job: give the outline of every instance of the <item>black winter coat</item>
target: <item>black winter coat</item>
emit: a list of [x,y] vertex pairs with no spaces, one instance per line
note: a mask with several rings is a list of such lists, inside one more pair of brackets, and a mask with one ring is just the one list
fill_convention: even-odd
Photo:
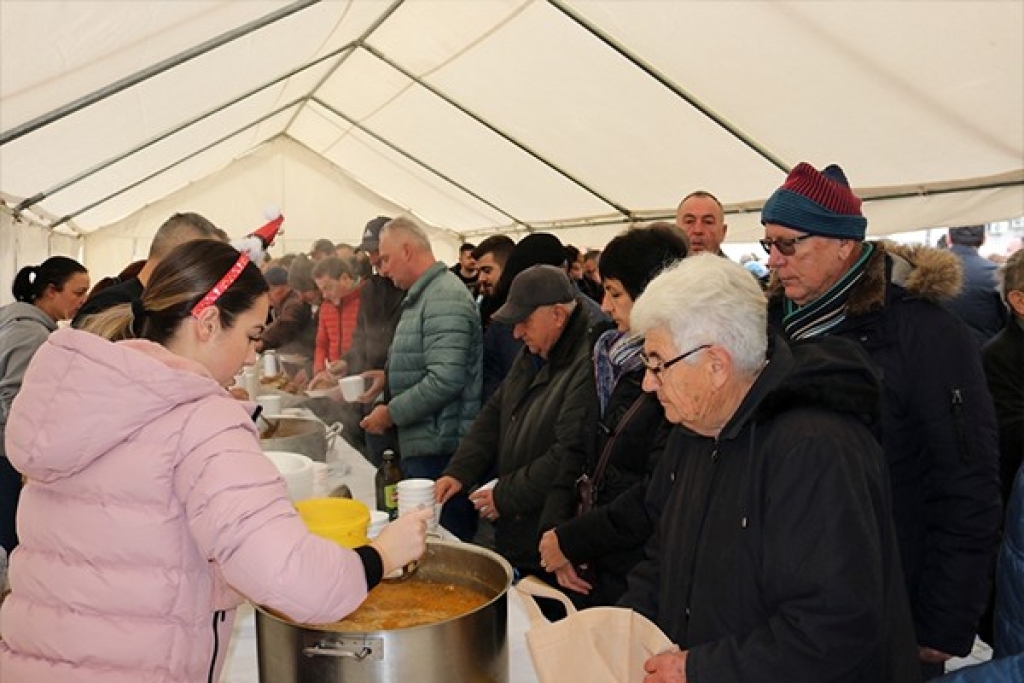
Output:
[[852,344],[836,338],[803,342],[790,347],[778,338],[766,366],[717,438],[699,436],[681,427],[674,428],[647,492],[652,508],[663,510],[645,559],[629,577],[629,589],[620,604],[633,607],[656,622],[672,641],[688,651],[687,680],[726,683],[749,681],[773,683],[811,682],[904,683],[920,679],[914,638],[893,529],[884,455],[866,423],[878,406],[878,381],[864,356]]
[[[670,430],[660,403],[654,395],[644,393],[641,387],[644,374],[642,369],[622,376],[613,389],[603,415],[588,427],[589,439],[586,463],[563,462],[563,469],[548,499],[541,525],[542,531],[555,527],[562,553],[577,566],[586,562],[593,570],[594,587],[585,603],[592,605],[614,605],[626,590],[626,577],[635,565],[643,559],[643,548],[655,528],[644,504],[647,479],[661,455]],[[574,516],[578,501],[575,482],[585,471],[592,479],[606,448],[610,448],[604,476],[596,481],[594,510],[580,518]]]
[[997,416],[1000,448],[1000,465],[1004,506],[1008,502],[1014,485],[1014,480],[1024,458],[1024,322],[1013,317],[1002,332],[996,335],[983,349],[983,362],[989,388],[992,395]]
[[390,279],[374,273],[366,281],[360,293],[360,304],[351,346],[344,359],[348,362],[348,374],[354,374],[373,369],[384,369],[388,354],[402,310],[401,305],[406,293],[394,285]]
[[[939,303],[959,289],[959,270],[954,256],[944,251],[880,243],[868,262],[865,275],[850,291],[846,318],[831,334],[852,340],[865,349],[884,378],[883,413],[878,434],[886,454],[892,486],[893,511],[918,643],[961,657],[971,651],[978,623],[988,598],[1001,513],[996,422],[977,347],[963,324]],[[769,319],[781,332],[782,292],[777,288],[770,293]]]
[[583,457],[588,416],[597,406],[590,355],[589,321],[584,306],[577,306],[544,364],[524,347],[499,389],[487,402],[460,443],[444,473],[457,479],[466,490],[483,482],[497,463],[498,481],[493,494],[499,517],[495,526],[496,549],[514,566],[530,573],[540,573],[539,558],[540,521],[545,502],[565,457],[577,460]]

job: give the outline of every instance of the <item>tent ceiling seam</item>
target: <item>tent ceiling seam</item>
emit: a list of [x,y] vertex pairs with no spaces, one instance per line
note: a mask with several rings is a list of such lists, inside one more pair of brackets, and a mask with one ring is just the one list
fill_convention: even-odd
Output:
[[625,218],[631,218],[632,212],[621,204],[604,195],[567,171],[529,146],[514,137],[444,92],[406,69],[370,45],[362,45],[364,49],[378,59],[400,73],[414,83],[425,89],[464,115],[475,121],[534,159],[560,175],[564,178],[622,214]]
[[298,1],[235,29],[231,30],[143,69],[14,128],[0,133],[0,147],[23,136],[62,119],[69,115],[152,78],[206,53],[316,4],[322,0],[296,0]]
[[791,169],[791,165],[783,161],[770,151],[701,101],[604,31],[592,23],[560,0],[546,0],[550,4],[601,42],[612,49],[629,62],[688,104],[751,150],[787,175]]
[[464,185],[379,134],[327,103],[314,96],[312,100],[325,109],[371,137],[422,168],[494,210],[510,219],[515,223],[522,226],[527,230],[531,229],[530,225]]

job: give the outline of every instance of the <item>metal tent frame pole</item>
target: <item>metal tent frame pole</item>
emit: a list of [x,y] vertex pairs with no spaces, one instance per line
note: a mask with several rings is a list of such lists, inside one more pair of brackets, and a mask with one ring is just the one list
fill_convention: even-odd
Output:
[[425,89],[466,116],[472,119],[517,148],[623,215],[625,220],[632,220],[632,212],[620,203],[603,194],[529,146],[498,127],[482,116],[469,109],[438,88],[433,86],[395,62],[372,46],[364,44],[361,47],[378,59],[400,73],[414,83]]
[[65,215],[49,226],[52,229],[72,220],[76,217],[156,177],[205,152],[291,108],[301,105],[307,100],[304,95],[283,105],[203,147],[135,181],[108,195],[74,211]]
[[159,62],[33,119],[0,134],[0,147],[21,137],[62,119],[78,111],[167,71],[188,61],[320,2],[322,0],[298,0],[289,5],[237,28],[222,34]]
[[720,127],[767,161],[788,175],[792,167],[770,151],[655,68],[567,5],[561,0],[547,0],[549,4],[564,14],[571,20],[677,96],[682,99]]
[[521,226],[528,231],[533,230],[531,226],[500,207],[424,161],[416,157],[337,109],[314,96],[311,100],[329,112],[370,137],[424,169],[499,213],[507,217],[516,224]]

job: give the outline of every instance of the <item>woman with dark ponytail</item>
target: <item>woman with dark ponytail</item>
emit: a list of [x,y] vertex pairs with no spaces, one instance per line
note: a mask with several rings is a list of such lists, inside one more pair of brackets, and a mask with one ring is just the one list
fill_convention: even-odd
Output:
[[15,524],[15,514],[21,489],[22,475],[10,465],[4,446],[6,426],[12,403],[20,389],[25,372],[32,357],[61,320],[70,320],[81,306],[89,289],[89,277],[86,268],[73,259],[55,255],[37,266],[27,266],[18,271],[12,286],[15,302],[0,308],[0,544],[9,554],[18,543]]
[[370,544],[352,550],[310,533],[292,504],[278,470],[262,453],[251,414],[256,406],[233,399],[225,388],[244,365],[254,363],[269,306],[267,282],[248,256],[217,240],[196,240],[173,249],[153,271],[140,298],[89,317],[84,330],[65,329],[52,334],[33,359],[8,421],[9,458],[28,477],[18,511],[22,542],[10,562],[11,592],[0,608],[0,666],[5,682],[73,680],[82,683],[158,680],[173,683],[219,680],[241,594],[301,622],[322,623],[338,620],[355,609],[379,579],[423,554],[429,509],[400,518]]

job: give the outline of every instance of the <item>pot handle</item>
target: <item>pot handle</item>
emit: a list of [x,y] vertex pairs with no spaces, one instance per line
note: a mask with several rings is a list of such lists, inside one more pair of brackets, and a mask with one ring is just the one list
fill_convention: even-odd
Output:
[[342,432],[344,428],[343,424],[340,422],[335,422],[328,426],[325,433],[328,453],[334,449],[334,444],[337,438]]
[[379,646],[383,643],[361,639],[357,641],[340,642],[322,641],[303,649],[302,654],[307,657],[322,656],[340,658],[348,658],[360,661],[367,659],[380,659],[381,655]]

